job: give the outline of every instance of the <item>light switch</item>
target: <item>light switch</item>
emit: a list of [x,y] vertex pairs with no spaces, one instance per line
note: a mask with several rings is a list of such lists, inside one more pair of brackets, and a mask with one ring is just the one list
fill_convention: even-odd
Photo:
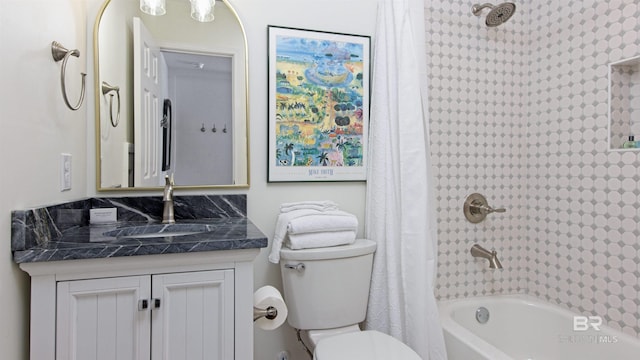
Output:
[[61,176],[60,183],[60,187],[61,191],[67,191],[71,189],[72,167],[71,169],[72,158],[72,154],[62,153],[61,156],[61,170],[60,172]]

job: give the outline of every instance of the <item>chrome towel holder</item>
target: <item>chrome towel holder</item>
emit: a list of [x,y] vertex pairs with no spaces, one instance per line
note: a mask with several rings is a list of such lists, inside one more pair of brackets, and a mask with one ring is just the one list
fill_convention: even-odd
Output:
[[78,102],[75,106],[72,106],[69,101],[67,96],[65,76],[67,62],[70,56],[74,56],[79,58],[80,54],[79,49],[70,50],[66,49],[63,45],[56,41],[52,41],[51,48],[53,59],[57,62],[62,60],[61,71],[61,87],[63,98],[66,104],[70,109],[74,111],[79,109],[82,104],[85,95],[86,79],[86,73],[81,72],[82,82],[81,93],[80,98]]
[[[109,84],[104,80],[101,87],[102,93],[105,97],[108,93],[110,96],[109,101],[109,114],[111,123],[113,127],[117,127],[119,123],[120,117],[120,103],[121,105],[120,99],[119,86],[113,86]],[[113,99],[114,95],[109,93],[111,92],[115,92],[117,96],[117,100],[118,102],[116,119],[114,122],[113,111]]]

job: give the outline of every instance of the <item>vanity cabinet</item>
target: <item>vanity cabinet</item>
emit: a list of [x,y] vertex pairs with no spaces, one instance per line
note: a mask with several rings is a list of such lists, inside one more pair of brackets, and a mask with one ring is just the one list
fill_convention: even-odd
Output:
[[99,355],[106,358],[129,360],[150,358],[150,310],[137,309],[137,303],[149,298],[151,287],[148,276],[131,276],[133,277],[67,281],[57,282],[56,359],[96,359]]
[[219,270],[207,272],[155,275],[152,279],[152,331],[151,358],[155,360],[170,359],[217,359],[222,360],[234,358],[234,323],[233,316],[234,292],[233,270]]
[[247,249],[193,253],[139,256],[121,258],[25,263],[19,265],[32,276],[31,311],[31,360],[101,359],[136,360],[159,359],[253,359],[253,327],[252,312],[253,276],[252,261],[258,253],[258,249]]
[[233,340],[233,270],[206,271],[83,280],[61,281],[57,285],[56,359],[119,359],[123,360],[146,359],[234,359]]

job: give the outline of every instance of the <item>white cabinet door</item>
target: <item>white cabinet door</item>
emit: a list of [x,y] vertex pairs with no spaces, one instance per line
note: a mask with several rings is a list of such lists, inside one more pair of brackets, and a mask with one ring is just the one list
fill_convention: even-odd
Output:
[[[234,359],[234,270],[216,270],[196,272],[153,275],[152,280],[152,308],[152,360],[162,360],[186,359],[191,360],[225,360]],[[159,307],[156,308],[156,300],[159,300]]]
[[130,277],[97,279],[57,282],[57,290],[56,359],[75,360],[127,360],[131,359],[141,360],[150,359],[150,312],[148,308],[139,310],[139,300],[150,298],[150,276],[132,276]]

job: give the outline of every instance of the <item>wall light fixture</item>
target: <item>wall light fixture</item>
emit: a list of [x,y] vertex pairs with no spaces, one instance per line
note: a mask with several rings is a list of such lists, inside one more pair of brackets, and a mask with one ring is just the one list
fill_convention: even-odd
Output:
[[210,22],[214,20],[214,12],[215,0],[190,0],[191,6],[191,17],[196,20],[202,22]]
[[160,16],[166,14],[166,7],[165,0],[140,0],[140,10],[147,14],[155,16]]
[[[189,0],[191,5],[191,17],[200,22],[210,22],[214,20],[214,12],[215,0]],[[155,16],[160,16],[166,14],[166,0],[140,0],[140,10],[147,14]]]

